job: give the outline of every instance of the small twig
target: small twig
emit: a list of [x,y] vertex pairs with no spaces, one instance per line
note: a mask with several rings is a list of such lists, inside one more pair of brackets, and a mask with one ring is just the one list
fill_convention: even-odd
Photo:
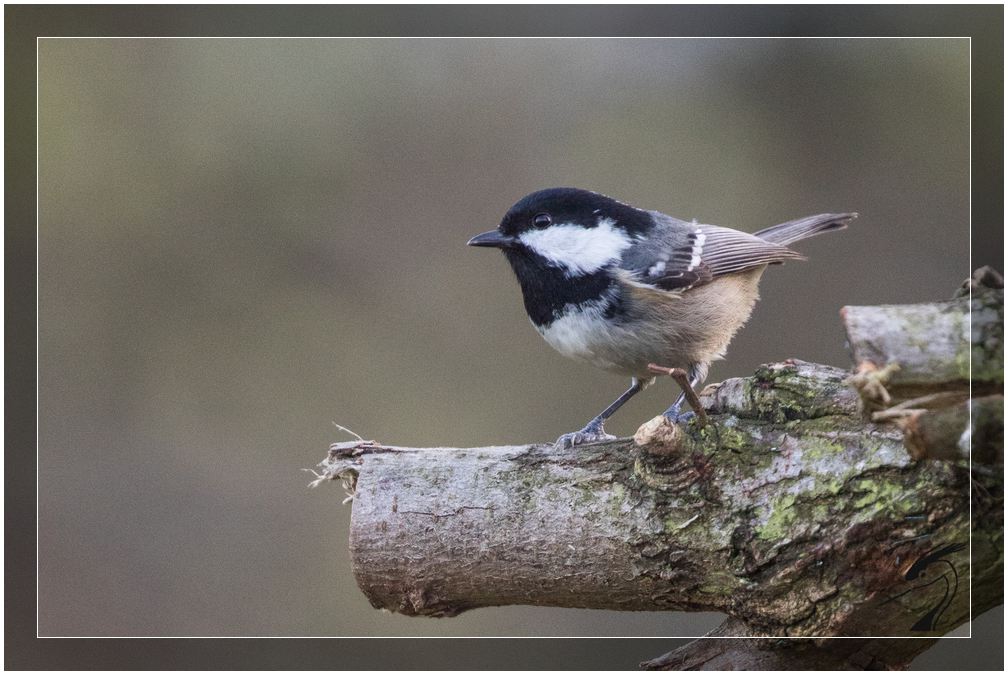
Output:
[[701,427],[706,426],[708,420],[706,412],[703,407],[697,394],[689,381],[688,375],[685,370],[678,368],[668,368],[649,363],[648,370],[653,373],[672,377],[679,385],[685,395],[687,401],[697,415]]
[[863,402],[871,407],[877,407],[889,404],[892,399],[886,387],[892,375],[899,371],[900,367],[898,363],[890,363],[881,368],[870,361],[865,360],[859,363],[856,368],[855,373],[847,378],[847,383],[855,388],[861,397]]
[[903,408],[896,406],[872,413],[871,419],[875,422],[886,421],[895,419],[898,420],[920,414],[928,412],[926,408]]
[[875,412],[871,415],[873,421],[882,421],[895,418],[900,418],[931,409],[942,408],[960,403],[967,399],[969,392],[957,391],[942,391],[907,400],[880,411]]
[[340,430],[345,432],[355,437],[359,442],[365,442],[365,439],[355,432],[346,427],[339,424],[332,420],[333,425]]
[[357,441],[341,442],[335,442],[330,444],[329,449],[329,458],[357,456],[366,452],[370,449],[378,446],[377,440],[366,440],[358,434],[350,429],[337,423],[332,420],[332,424],[340,430],[354,437]]
[[301,468],[302,471],[310,473],[314,476],[315,480],[311,481],[308,485],[308,487],[313,488],[328,480],[332,480],[332,476],[325,474],[319,473],[313,469],[305,468]]

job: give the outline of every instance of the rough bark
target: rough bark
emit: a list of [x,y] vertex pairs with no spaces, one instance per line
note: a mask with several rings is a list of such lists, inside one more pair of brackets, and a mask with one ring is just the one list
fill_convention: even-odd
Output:
[[641,663],[642,668],[653,670],[875,670],[898,668],[908,663],[917,655],[934,644],[937,638],[905,639],[784,639],[761,637],[745,637],[753,634],[745,624],[735,619],[729,619],[703,639],[697,640],[679,649],[652,660]]
[[[1003,549],[1002,402],[999,396],[970,402],[969,360],[974,366],[974,386],[989,394],[1000,379],[1003,292],[980,285],[970,297],[918,307],[845,308],[848,334],[859,376],[828,366],[792,361],[764,366],[752,377],[728,380],[703,392],[710,425],[674,427],[658,419],[643,426],[636,437],[555,452],[551,445],[416,449],[387,447],[367,442],[334,445],[319,478],[342,478],[354,497],[350,545],[357,582],[374,606],[413,615],[450,616],[472,608],[508,604],[639,610],[721,611],[732,617],[715,634],[739,639],[703,639],[643,665],[653,668],[810,668],[900,666],[953,627],[973,616],[1002,602]],[[881,406],[924,398],[928,406],[899,408],[873,423]],[[962,458],[972,439],[983,439],[984,465]],[[861,635],[865,640],[792,640]],[[921,640],[883,640],[891,636],[920,636]]]
[[896,366],[884,385],[894,402],[941,392],[960,392],[981,395],[1000,391],[1004,373],[1003,332],[1003,294],[1000,275],[987,268],[980,268],[952,300],[910,305],[850,306],[840,310],[853,360],[860,369],[883,368],[888,365]]

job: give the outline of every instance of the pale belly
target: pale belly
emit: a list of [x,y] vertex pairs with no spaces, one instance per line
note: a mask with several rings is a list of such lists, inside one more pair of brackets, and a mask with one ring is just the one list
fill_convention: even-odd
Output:
[[609,371],[640,378],[652,377],[646,367],[651,363],[669,367],[687,368],[696,363],[706,363],[722,358],[732,337],[749,317],[758,295],[757,285],[764,268],[717,280],[683,294],[627,286],[623,288],[624,317],[615,321],[605,318],[602,307],[591,306],[566,313],[546,327],[536,327],[547,343],[563,355]]

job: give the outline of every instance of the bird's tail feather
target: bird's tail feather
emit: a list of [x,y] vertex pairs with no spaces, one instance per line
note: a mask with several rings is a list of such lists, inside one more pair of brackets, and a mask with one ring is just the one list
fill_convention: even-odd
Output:
[[826,232],[846,228],[849,221],[857,217],[858,213],[844,213],[842,214],[821,214],[802,218],[776,225],[757,232],[754,235],[770,242],[785,246],[797,241],[802,240]]

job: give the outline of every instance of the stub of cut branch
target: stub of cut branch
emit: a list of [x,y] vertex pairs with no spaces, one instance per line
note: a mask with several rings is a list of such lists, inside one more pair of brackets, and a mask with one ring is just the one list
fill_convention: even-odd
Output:
[[[879,379],[885,390],[884,395],[875,390],[867,397],[884,405],[937,392],[961,392],[963,401],[971,392],[973,396],[996,393],[1003,379],[1003,289],[981,285],[994,282],[991,276],[978,270],[977,281],[968,280],[971,296],[961,295],[948,301],[906,305],[848,306],[841,310],[851,354],[860,376]],[[880,396],[893,399],[879,401]]]
[[1003,464],[1003,421],[1004,399],[996,394],[936,409],[914,409],[893,419],[903,432],[905,444],[913,459],[969,460],[972,455],[974,461],[984,465]]

